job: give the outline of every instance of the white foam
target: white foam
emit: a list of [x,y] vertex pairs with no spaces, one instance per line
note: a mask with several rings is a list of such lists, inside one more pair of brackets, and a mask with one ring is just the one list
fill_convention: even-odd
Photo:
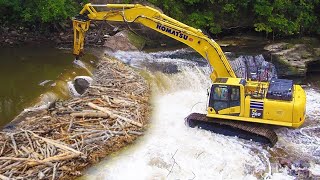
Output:
[[48,83],[52,81],[53,80],[44,80],[46,81],[41,81],[43,82],[39,83],[40,86],[44,86]]
[[81,94],[79,94],[76,90],[74,86],[74,83],[72,81],[68,81],[67,84],[69,91],[70,95],[77,97],[81,96]]
[[[239,139],[235,137],[227,138],[221,135],[215,134],[199,129],[193,129],[185,126],[184,119],[191,111],[193,105],[200,101],[206,102],[207,97],[205,88],[199,88],[198,83],[202,80],[194,81],[192,73],[200,73],[195,68],[191,73],[189,68],[189,76],[194,83],[184,81],[189,87],[188,89],[172,91],[169,93],[161,93],[154,98],[154,105],[156,108],[152,120],[151,128],[143,141],[131,154],[127,154],[118,159],[108,166],[100,175],[106,179],[191,179],[195,177],[197,179],[225,179],[254,178],[251,173],[265,169],[263,162],[247,147],[243,147],[242,143],[238,143]],[[192,111],[205,113],[206,103],[202,103],[194,107]],[[182,74],[177,74],[170,77],[173,86],[180,81]],[[254,172],[247,173],[246,166],[255,168]],[[184,85],[178,84],[177,89]]]
[[[153,53],[133,52],[117,52],[112,54],[130,65],[133,64],[142,69],[146,69],[144,62],[168,62],[169,59],[177,65],[180,71],[178,74],[166,74],[159,72],[149,72],[154,94],[152,103],[154,110],[151,120],[151,126],[144,137],[128,151],[122,152],[115,157],[110,159],[99,166],[94,168],[94,173],[89,173],[90,179],[96,178],[101,179],[204,179],[290,179],[294,178],[288,174],[286,167],[275,171],[271,166],[269,150],[257,143],[245,141],[234,137],[227,137],[199,129],[193,129],[184,125],[184,118],[193,112],[206,113],[207,97],[207,90],[210,86],[211,82],[209,78],[210,71],[210,67],[198,67],[187,59],[177,59],[172,58],[166,59],[168,54],[180,53],[187,50],[177,50],[179,51]],[[319,100],[316,99],[320,96],[318,92],[309,89],[307,92],[308,101],[307,110],[308,116],[307,121],[315,121],[319,117],[318,110]],[[303,143],[295,143],[295,134],[300,131],[286,128],[280,128],[279,132],[280,142],[280,146],[287,145],[287,141],[294,141],[289,146],[293,149],[299,149]]]

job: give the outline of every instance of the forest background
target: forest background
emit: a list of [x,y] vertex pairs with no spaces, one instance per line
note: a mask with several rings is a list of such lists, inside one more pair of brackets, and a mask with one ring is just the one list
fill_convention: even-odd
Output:
[[[279,38],[291,36],[320,35],[320,15],[319,11],[320,7],[320,0],[238,0],[156,0],[140,1],[125,0],[121,1],[91,1],[102,3],[130,3],[153,4],[163,10],[165,14],[194,27],[201,29],[212,35],[250,30],[254,32],[259,32],[269,38]],[[76,0],[0,0],[0,18],[1,26],[0,30],[6,28],[26,28],[47,34],[53,31],[61,31],[70,28],[70,18],[78,14],[83,5],[90,1]]]

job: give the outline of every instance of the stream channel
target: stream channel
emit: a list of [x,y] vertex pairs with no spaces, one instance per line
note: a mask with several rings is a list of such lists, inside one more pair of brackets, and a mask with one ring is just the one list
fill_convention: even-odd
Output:
[[1,84],[0,89],[0,128],[9,122],[23,110],[30,107],[44,105],[57,99],[64,99],[69,98],[70,94],[68,89],[67,82],[80,75],[88,75],[93,69],[97,58],[89,53],[80,60],[83,62],[74,62],[74,57],[71,52],[71,49],[55,48],[48,45],[27,45],[25,46],[0,48],[1,59],[0,62],[0,80]]
[[[207,99],[207,91],[211,83],[209,76],[211,69],[204,59],[188,48],[174,50],[161,50],[141,52],[126,52],[120,51],[107,53],[115,57],[139,71],[148,81],[152,88],[153,97],[151,102],[153,110],[150,126],[146,134],[133,145],[108,157],[99,164],[89,169],[83,179],[272,179],[319,178],[320,168],[319,163],[320,157],[319,116],[320,92],[306,81],[305,88],[307,95],[307,120],[301,129],[291,129],[282,127],[275,129],[280,139],[274,148],[270,148],[255,142],[246,141],[235,137],[227,137],[199,129],[188,128],[184,123],[184,118],[193,112],[206,113]],[[256,60],[263,60],[263,49],[253,48],[243,48],[234,53],[232,48],[228,53],[229,59],[243,58],[242,59],[255,57]],[[276,72],[284,70],[276,67]]]
[[[320,112],[319,108],[320,100],[320,92],[316,86],[319,81],[318,76],[313,76],[312,82],[305,81],[305,88],[307,95],[307,116],[305,124],[300,129],[277,128],[276,132],[279,137],[279,141],[274,148],[265,147],[258,143],[242,140],[235,137],[227,137],[199,129],[193,129],[184,125],[184,118],[192,112],[205,113],[207,104],[207,90],[210,86],[211,81],[209,77],[211,70],[206,61],[188,48],[174,50],[160,49],[141,52],[106,52],[110,55],[115,57],[134,68],[138,72],[147,79],[152,88],[152,99],[151,103],[153,111],[148,130],[136,143],[106,158],[100,163],[87,170],[81,179],[292,179],[304,173],[309,173],[308,177],[320,177],[320,139],[319,130]],[[88,70],[92,71],[97,58],[89,54],[82,58],[82,64],[74,63],[74,58],[68,49],[59,49],[43,46],[27,46],[15,48],[1,48],[0,75],[1,84],[0,93],[0,126],[6,124],[24,109],[37,104],[44,104],[57,98],[63,99],[69,97],[67,82],[71,80],[78,75],[89,75]],[[246,47],[227,50],[230,59],[234,59],[242,55],[260,55],[263,51],[253,44],[250,48]],[[291,166],[284,166],[279,163],[280,158],[288,162]]]

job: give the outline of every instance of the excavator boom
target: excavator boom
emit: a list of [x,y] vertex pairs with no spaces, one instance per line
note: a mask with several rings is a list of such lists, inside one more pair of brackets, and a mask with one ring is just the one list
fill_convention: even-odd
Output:
[[[213,82],[218,77],[231,77],[235,78],[236,76],[226,57],[218,44],[214,40],[209,38],[199,30],[182,23],[168,16],[153,8],[137,4],[116,4],[96,5],[88,3],[84,7],[80,13],[80,15],[73,19],[74,35],[74,54],[77,56],[82,55],[85,33],[88,29],[90,24],[90,20],[107,21],[134,23],[138,23],[143,25],[163,34],[179,41],[189,46],[203,56],[209,63],[213,69],[211,77]],[[100,8],[102,7],[110,9],[106,11],[97,11],[96,8]]]

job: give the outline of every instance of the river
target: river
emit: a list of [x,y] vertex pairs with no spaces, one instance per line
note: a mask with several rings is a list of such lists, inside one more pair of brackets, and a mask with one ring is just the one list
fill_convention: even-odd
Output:
[[[87,70],[73,63],[74,57],[71,52],[71,49],[55,48],[48,45],[24,45],[26,46],[0,48],[1,59],[0,64],[0,80],[1,84],[0,93],[0,127],[1,127],[9,122],[23,110],[40,103],[44,103],[58,99],[64,99],[69,97],[69,93],[66,84],[70,80],[79,75],[88,75]],[[89,53],[81,59],[88,69],[92,69],[97,58]]]
[[[124,52],[120,51],[110,54],[136,69],[148,80],[152,87],[153,96],[152,101],[153,113],[150,127],[143,138],[139,139],[137,143],[126,149],[113,155],[87,171],[84,178],[89,179],[294,179],[294,175],[308,169],[315,176],[319,175],[320,169],[319,163],[320,157],[318,126],[320,119],[319,105],[320,101],[320,92],[311,86],[305,88],[307,95],[307,119],[303,127],[299,129],[279,128],[276,131],[279,137],[279,141],[273,149],[254,142],[247,141],[233,137],[228,137],[199,129],[193,129],[184,125],[184,118],[193,112],[206,113],[207,98],[207,90],[210,86],[209,74],[211,70],[207,63],[195,53],[187,48],[170,51],[146,52]],[[288,160],[294,164],[293,169],[279,165],[280,159]],[[237,57],[242,54],[232,54]]]
[[[320,92],[318,86],[319,80],[318,76],[312,76],[312,80],[306,83],[305,89],[307,94],[307,117],[306,122],[301,129],[278,128],[276,131],[279,137],[279,142],[271,149],[258,143],[247,141],[233,137],[228,137],[199,129],[193,129],[184,125],[184,118],[192,112],[205,113],[207,102],[207,90],[210,86],[209,74],[211,69],[205,61],[190,49],[183,49],[173,50],[149,50],[145,52],[107,52],[134,68],[146,78],[152,88],[152,103],[153,111],[149,128],[145,135],[127,148],[108,157],[102,162],[88,170],[83,178],[92,179],[293,179],[298,170],[308,169],[313,176],[320,175],[320,146],[319,129],[320,113],[319,109],[320,99]],[[49,101],[57,98],[62,99],[68,97],[67,82],[78,75],[88,75],[88,69],[92,70],[97,59],[90,54],[81,59],[85,66],[74,63],[74,58],[71,54],[69,49],[60,49],[43,46],[25,46],[16,48],[0,48],[2,58],[0,76],[2,84],[0,91],[0,121],[2,125],[8,122],[23,109],[34,105],[44,100]],[[241,55],[259,55],[261,50],[253,48],[248,52],[243,48],[235,53],[227,52],[228,56],[235,58]],[[279,163],[280,157],[293,163],[294,168],[282,167]],[[300,165],[304,168],[296,167]]]

